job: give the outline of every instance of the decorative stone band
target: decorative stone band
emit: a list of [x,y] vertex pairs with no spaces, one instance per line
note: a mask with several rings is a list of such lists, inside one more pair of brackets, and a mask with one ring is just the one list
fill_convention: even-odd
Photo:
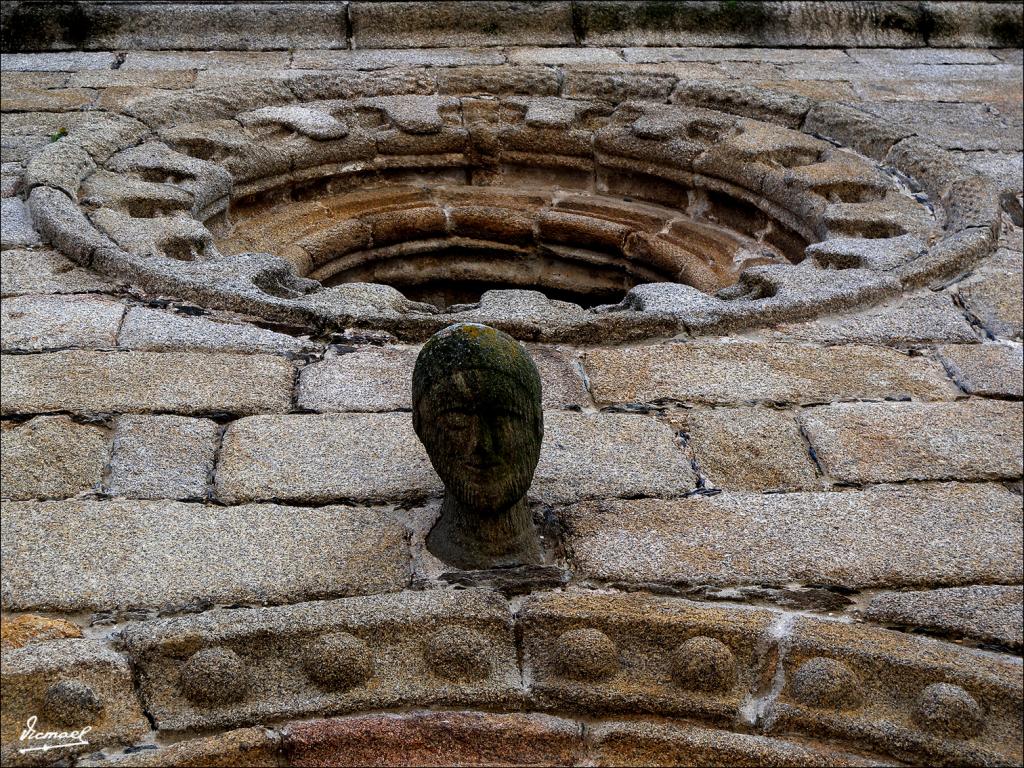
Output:
[[439,706],[516,707],[524,700],[509,606],[498,594],[480,591],[458,592],[408,592],[365,599],[355,598],[261,610],[212,610],[199,616],[129,625],[121,634],[130,657],[144,670],[142,691],[147,710],[162,730],[221,728],[319,712],[342,712],[410,706]]
[[[492,324],[522,338],[581,342],[717,332],[843,311],[956,275],[993,250],[1000,213],[992,185],[937,147],[849,106],[700,81],[651,87],[652,74],[623,74],[565,86],[549,68],[518,67],[502,77],[483,66],[451,69],[313,74],[138,99],[125,109],[132,116],[109,116],[46,147],[29,163],[25,186],[39,232],[73,259],[146,290],[282,322],[321,327],[369,326],[420,339],[461,318]],[[633,287],[620,304],[586,310],[533,293],[486,295],[481,304],[439,312],[373,280],[392,278],[404,260],[450,247],[489,248],[498,244],[512,263],[527,253],[554,258],[562,267],[624,272]],[[735,276],[722,268],[753,248],[761,258]],[[328,287],[305,276],[327,279],[343,273],[356,281]],[[554,95],[569,88],[573,99]]]
[[[4,706],[0,716],[3,765],[48,764],[57,759],[116,745],[129,745],[141,739],[151,729],[134,691],[131,669],[125,658],[97,640],[61,639],[3,652],[2,679]],[[21,738],[29,718],[34,716],[36,733],[66,733],[91,728],[85,738],[87,744],[57,748],[56,745],[74,742],[73,738],[31,739]],[[19,754],[19,749],[49,745],[50,749]]]
[[[517,612],[498,594],[469,589],[360,597],[267,609],[218,609],[199,615],[132,624],[121,631],[121,643],[137,672],[145,707],[161,730],[222,728],[292,718],[401,707],[438,706],[515,710],[523,707],[589,716],[622,713],[692,718],[730,728],[850,742],[901,759],[931,758],[986,765],[1020,762],[1022,697],[1020,660],[887,630],[746,606],[711,605],[673,598],[580,591],[542,593],[528,597]],[[15,699],[18,714],[31,699],[26,692]],[[79,674],[72,664],[65,674]]]

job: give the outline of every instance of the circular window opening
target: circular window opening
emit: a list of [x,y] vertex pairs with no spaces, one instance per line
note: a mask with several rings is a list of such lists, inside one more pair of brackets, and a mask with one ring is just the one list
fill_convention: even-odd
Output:
[[328,286],[352,282],[375,282],[390,285],[412,300],[431,304],[444,312],[460,305],[478,303],[483,293],[489,290],[524,289],[541,291],[550,299],[572,302],[586,308],[619,302],[632,287],[642,282],[662,281],[666,278],[650,270],[627,269],[611,262],[602,263],[595,258],[598,254],[576,251],[575,259],[549,251],[533,250],[512,246],[474,248],[463,245],[381,259],[369,258],[367,263],[336,274],[322,281]]
[[252,201],[233,207],[231,231],[217,242],[225,252],[264,251],[276,253],[291,261],[299,274],[332,286],[348,283],[378,283],[392,286],[411,300],[431,304],[443,312],[478,303],[487,290],[528,289],[587,308],[619,303],[633,286],[656,282],[685,283],[711,294],[734,283],[745,268],[760,264],[796,262],[801,258],[807,240],[780,225],[750,203],[717,193],[691,190],[673,207],[630,197],[558,190],[460,186],[419,187],[391,185],[295,200]]

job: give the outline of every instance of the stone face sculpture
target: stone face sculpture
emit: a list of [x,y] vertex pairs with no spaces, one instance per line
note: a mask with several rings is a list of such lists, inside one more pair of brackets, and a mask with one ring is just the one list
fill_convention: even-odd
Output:
[[440,517],[427,538],[427,550],[445,562],[466,570],[540,562],[540,550],[525,497],[538,462],[543,431],[540,378],[536,367],[525,349],[507,334],[484,325],[463,322],[443,329],[429,339],[419,354],[412,377],[413,425],[446,489]]

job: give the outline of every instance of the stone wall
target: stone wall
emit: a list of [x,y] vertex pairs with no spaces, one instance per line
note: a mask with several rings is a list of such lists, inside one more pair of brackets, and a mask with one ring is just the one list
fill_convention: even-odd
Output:
[[536,46],[688,46],[845,47],[1020,47],[1024,34],[1019,3],[928,0],[921,2],[884,2],[860,0],[833,2],[737,0],[542,0],[524,3],[477,0],[306,2],[132,2],[92,0],[53,2],[14,0],[3,4],[3,52],[74,50],[144,49],[212,50],[369,49],[523,45]]
[[[985,28],[1009,3],[520,3],[406,4],[187,4],[189,27],[171,3],[50,4],[51,22],[32,3],[4,4],[4,34],[34,19],[37,51],[2,56],[1,390],[3,763],[101,765],[562,764],[1020,764],[1022,700],[1022,385],[1021,54]],[[516,569],[461,571],[434,559],[423,543],[439,512],[441,486],[411,428],[410,375],[424,332],[455,319],[487,320],[524,340],[542,373],[546,434],[529,500],[545,563]],[[438,254],[435,241],[484,242],[522,260],[525,252],[623,270],[673,265],[611,307],[584,309],[521,286],[441,313],[380,284],[320,286],[316,270],[372,251],[384,282],[388,260]],[[688,268],[739,243],[777,246],[786,263],[739,265],[730,285],[700,285]],[[89,744],[54,756],[17,753],[29,716],[55,729],[90,724]],[[726,12],[762,8],[757,40]],[[94,14],[88,36],[66,37],[72,14]],[[960,25],[945,39],[936,32],[940,16]],[[794,37],[812,18],[820,39]]]

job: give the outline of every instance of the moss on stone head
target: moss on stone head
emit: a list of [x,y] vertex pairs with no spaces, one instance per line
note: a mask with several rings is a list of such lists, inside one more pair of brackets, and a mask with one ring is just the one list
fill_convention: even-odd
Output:
[[508,334],[483,324],[462,323],[440,330],[422,348],[412,376],[413,426],[446,489],[441,517],[427,537],[427,550],[447,563],[466,568],[482,568],[539,561],[540,554],[525,498],[538,463],[543,432],[540,374],[526,350]]
[[541,385],[539,374],[532,360],[521,345],[508,334],[488,326],[472,323],[460,323],[446,328],[434,335],[424,346],[417,360],[413,374],[412,393],[414,408],[434,383],[446,380],[456,371],[483,370],[507,376],[522,388],[527,399],[540,401]]

